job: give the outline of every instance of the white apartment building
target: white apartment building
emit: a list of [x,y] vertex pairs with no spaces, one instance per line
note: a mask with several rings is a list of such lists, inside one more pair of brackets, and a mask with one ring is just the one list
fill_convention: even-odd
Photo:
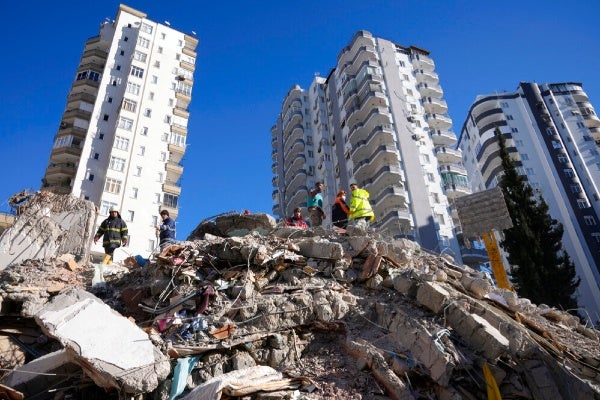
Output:
[[564,232],[562,243],[574,264],[581,281],[578,291],[578,301],[597,321],[600,311],[600,157],[598,145],[600,141],[600,121],[580,83],[567,83],[551,84],[521,83],[515,92],[477,96],[463,125],[459,146],[463,153],[463,163],[467,169],[473,192],[495,187],[498,183],[498,177],[503,173],[494,131],[497,126],[506,138],[508,150],[515,161],[518,171],[526,177],[531,187],[541,194],[548,205],[551,216],[563,224]]
[[326,79],[317,76],[308,91],[294,85],[284,99],[280,115],[271,130],[273,150],[273,212],[280,217],[289,216],[296,206],[306,206],[307,189],[317,180],[326,183],[326,213],[339,189],[346,189],[353,182],[370,192],[370,200],[376,215],[374,226],[380,233],[392,237],[406,237],[416,240],[425,248],[439,252],[446,251],[461,261],[448,199],[470,193],[460,151],[451,147],[458,141],[451,130],[452,122],[447,115],[447,107],[433,62],[428,52],[415,46],[405,47],[360,30],[339,54],[336,65]]
[[[162,209],[167,209],[172,217],[177,217],[179,196],[181,192],[179,181],[183,171],[180,163],[185,151],[190,104],[198,39],[171,28],[167,22],[160,24],[146,18],[146,14],[121,4],[115,20],[102,22],[98,35],[87,40],[71,88],[42,183],[42,189],[58,193],[69,193],[94,202],[99,210],[96,226],[107,217],[110,206],[116,206],[129,227],[130,242],[126,252],[148,256],[158,245],[155,227]],[[92,253],[103,253],[102,246],[92,244]]]

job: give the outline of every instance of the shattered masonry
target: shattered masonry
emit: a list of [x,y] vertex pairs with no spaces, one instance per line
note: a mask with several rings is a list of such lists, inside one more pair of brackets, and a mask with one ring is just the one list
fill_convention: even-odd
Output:
[[[597,331],[581,324],[578,318],[562,311],[535,305],[509,291],[497,289],[479,273],[448,258],[430,254],[409,240],[388,240],[373,233],[351,228],[343,234],[278,226],[272,216],[228,214],[201,223],[185,242],[173,245],[148,260],[130,259],[106,271],[106,289],[90,288],[93,265],[76,264],[68,257],[26,260],[1,271],[0,308],[3,351],[16,355],[11,359],[1,358],[2,368],[17,368],[31,372],[68,371],[74,378],[64,393],[78,399],[100,389],[117,399],[119,393],[150,399],[182,398],[189,399],[241,398],[246,399],[416,399],[420,398],[463,399],[487,398],[483,365],[488,365],[503,398],[538,399],[600,399],[600,338]],[[16,371],[1,379],[7,393],[37,394],[56,383]],[[20,332],[21,345],[10,339]]]

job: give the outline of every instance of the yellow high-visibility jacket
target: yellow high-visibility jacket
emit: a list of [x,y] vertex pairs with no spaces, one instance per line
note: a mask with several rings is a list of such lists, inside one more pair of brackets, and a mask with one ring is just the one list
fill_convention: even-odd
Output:
[[370,196],[369,192],[364,189],[356,189],[352,191],[352,196],[350,202],[349,216],[349,220],[356,219],[362,217],[368,217],[369,221],[373,221],[375,218],[374,213],[368,199]]

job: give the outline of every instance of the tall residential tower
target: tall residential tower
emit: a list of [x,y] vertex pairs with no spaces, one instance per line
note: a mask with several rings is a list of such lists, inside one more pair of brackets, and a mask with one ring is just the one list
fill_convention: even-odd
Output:
[[447,115],[447,107],[432,58],[427,51],[414,46],[405,47],[360,30],[338,55],[337,64],[326,78],[316,77],[308,90],[293,85],[284,99],[280,115],[271,130],[273,151],[273,212],[280,217],[288,216],[296,206],[306,206],[307,190],[316,181],[323,181],[327,186],[325,204],[329,215],[329,207],[338,189],[348,190],[349,183],[354,182],[369,191],[376,216],[375,227],[380,233],[393,237],[408,237],[416,240],[425,248],[440,252],[446,250],[460,261],[460,254],[449,202],[455,196],[470,193],[460,151],[453,148],[457,140],[451,129],[452,121]]
[[581,282],[578,291],[578,300],[590,313],[595,312],[594,320],[598,319],[600,308],[600,194],[600,121],[580,83],[545,84],[521,83],[515,92],[479,96],[472,105],[463,126],[459,146],[462,150],[473,192],[497,186],[499,177],[503,172],[494,131],[497,126],[506,138],[507,149],[515,161],[518,171],[527,178],[529,185],[544,198],[548,205],[551,216],[563,224],[564,230],[562,244],[574,263]]
[[[106,217],[111,206],[119,208],[128,225],[130,237],[129,251],[135,254],[148,254],[157,247],[156,226],[160,209],[167,209],[174,218],[178,212],[178,200],[181,190],[179,183],[183,168],[180,162],[185,151],[190,102],[195,67],[197,39],[171,28],[168,22],[161,24],[147,19],[145,13],[120,4],[116,20],[101,23],[99,35],[87,40],[70,90],[42,184],[42,189],[58,193],[70,193],[93,202],[99,207],[98,224]],[[91,251],[102,253],[102,248],[96,244]]]

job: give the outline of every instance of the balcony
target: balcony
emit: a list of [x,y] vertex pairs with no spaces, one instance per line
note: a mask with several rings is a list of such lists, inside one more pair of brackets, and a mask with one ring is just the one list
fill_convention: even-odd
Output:
[[361,183],[361,185],[373,193],[378,193],[392,186],[402,187],[402,182],[404,181],[404,177],[403,173],[398,166],[385,166],[378,170],[374,175],[360,179],[360,177],[356,177],[356,180]]
[[453,132],[445,130],[430,130],[431,138],[433,142],[434,146],[450,146],[454,145],[457,141],[456,135]]
[[374,148],[370,157],[362,160],[354,166],[354,174],[357,176],[367,175],[371,172],[374,172],[384,166],[397,165],[399,162],[398,152],[395,147],[389,146],[381,146],[375,149]]
[[180,186],[174,181],[172,181],[166,180],[163,184],[162,188],[165,193],[173,194],[179,196],[181,193],[181,186]]
[[593,138],[595,141],[599,141],[600,139],[600,128],[589,128],[590,133]]
[[[378,145],[385,145],[383,144],[391,145],[395,145],[395,137],[390,124],[386,124],[374,127],[366,137],[360,134],[364,131],[361,129],[355,129],[347,136],[353,149],[355,149],[362,146],[367,143],[371,141],[376,136],[378,140]],[[355,150],[353,150],[354,154]]]
[[[78,93],[74,93],[69,95],[67,101],[67,105],[78,102],[82,102],[92,104],[94,104],[96,100],[96,96],[92,94],[85,92],[80,92]],[[78,108],[76,107],[70,107],[73,108]]]
[[338,66],[342,66],[347,63],[351,61],[356,53],[363,47],[373,47],[374,43],[373,38],[371,34],[365,31],[361,31],[356,34],[353,39],[351,44],[345,47],[339,55],[337,60]]
[[166,166],[167,179],[171,181],[177,181],[181,176],[183,172],[183,166],[177,163],[173,162],[168,162],[167,161]]
[[459,184],[444,184],[443,186],[446,196],[450,199],[452,199],[466,195],[471,194],[471,190],[468,186]]
[[432,71],[418,70],[419,71],[415,71],[415,75],[419,83],[435,84],[439,84],[439,79],[438,74]]
[[287,184],[285,189],[285,193],[294,193],[302,187],[305,187],[307,174],[305,169],[301,169],[301,170],[296,171],[296,174],[292,180]]
[[394,209],[380,217],[376,217],[375,224],[379,232],[385,232],[386,236],[391,236],[395,238],[402,237],[407,237],[414,240],[414,231],[412,218],[408,209]]
[[100,59],[102,60],[106,60],[108,56],[108,54],[105,50],[94,48],[87,48],[83,53],[81,59],[80,64],[86,64],[84,63],[94,62],[93,58],[95,57]]
[[45,179],[50,182],[50,181],[65,180],[68,178],[74,178],[77,170],[75,163],[62,163],[58,164],[52,164],[47,167],[45,174]]
[[430,114],[443,114],[447,113],[448,109],[447,103],[445,100],[432,98],[423,99],[423,106],[426,112]]
[[435,69],[435,65],[432,59],[428,56],[421,54],[415,54],[417,55],[413,56],[412,63],[415,68],[424,70],[431,71]]
[[589,101],[589,98],[585,92],[585,91],[578,89],[576,90],[571,90],[571,96],[572,94],[574,100],[576,103],[587,102]]
[[53,149],[51,153],[50,162],[55,164],[76,163],[79,161],[81,154],[82,150],[79,145],[73,145],[68,147],[62,147]]
[[178,215],[178,208],[162,204],[160,208],[161,208],[161,212],[162,210],[166,210],[169,212],[169,216],[174,219],[176,219]]
[[172,134],[173,133],[186,136],[188,132],[187,127],[179,124],[172,123],[170,126],[170,130]]
[[444,165],[439,167],[439,171],[441,174],[444,173],[450,173],[456,175],[461,175],[465,177],[466,179],[467,175],[467,171],[465,167],[461,164],[453,164],[451,165]]
[[195,64],[185,61],[181,60],[179,66],[179,68],[183,68],[193,72],[195,71]]
[[283,123],[285,127],[290,126],[301,123],[303,118],[303,114],[300,108],[290,108],[290,110],[288,110],[284,116]]
[[[286,160],[294,154],[296,154],[303,153],[305,149],[304,139],[303,138],[299,138],[295,140],[284,154],[284,160]],[[276,154],[276,150],[273,150],[274,154]]]
[[[79,80],[76,80],[73,84],[71,90],[77,92],[81,91],[85,91],[85,89],[90,88],[97,89],[99,86],[99,81],[92,80],[88,79],[83,79]],[[97,91],[93,90],[95,94],[95,92]]]
[[600,127],[600,119],[594,114],[586,114],[588,115],[583,115],[583,117],[588,128],[593,128]]
[[301,108],[302,106],[301,98],[302,96],[302,88],[298,85],[294,85],[288,92],[283,103],[282,110],[285,110],[287,112],[288,108],[292,107],[296,107]]
[[351,132],[357,129],[364,128],[371,130],[376,126],[381,125],[391,125],[391,117],[386,108],[378,107],[370,111],[370,113],[361,121],[365,121],[361,123],[357,123],[353,125],[348,124],[349,129]]
[[173,109],[173,113],[176,117],[177,116],[184,118],[189,119],[189,111],[186,109],[176,107]]
[[63,122],[67,122],[71,123],[76,119],[82,119],[80,120],[90,121],[91,117],[91,112],[77,108],[78,109],[74,109],[66,110],[63,114],[62,118]]
[[178,104],[185,104],[185,107],[182,108],[187,108],[187,107],[191,101],[191,94],[187,94],[183,92],[179,91],[176,91],[175,93],[175,97],[178,102]]
[[47,191],[58,194],[67,194],[71,193],[71,187],[69,183],[63,182],[65,183],[46,183],[42,185],[42,190]]
[[418,86],[419,93],[420,93],[422,97],[441,98],[442,98],[443,94],[443,92],[439,85],[430,85],[426,83],[419,83]]
[[448,117],[443,115],[437,114],[427,114],[426,117],[427,122],[430,127],[436,130],[440,130],[449,129],[452,125],[452,120]]
[[372,198],[371,202],[374,208],[382,209],[397,208],[407,208],[406,201],[408,197],[406,191],[399,186],[394,186],[386,189],[382,192],[378,194],[377,198]]
[[304,129],[301,124],[297,124],[291,129],[291,133],[284,138],[283,147],[286,148],[288,147],[288,143],[292,143],[299,139],[302,139],[304,135]]
[[462,160],[462,152],[459,150],[445,147],[436,148],[436,155],[438,160],[441,164],[445,164],[460,163]]
[[62,136],[66,136],[70,135],[74,137],[75,138],[83,139],[85,138],[87,134],[87,130],[83,128],[73,126],[72,124],[61,124],[58,135],[62,137]]
[[185,147],[171,143],[169,143],[168,148],[169,154],[170,152],[169,160],[175,163],[179,163],[183,157],[183,156],[185,152]]
[[395,142],[393,137],[390,132],[382,131],[378,126],[364,139],[358,141],[352,145],[351,155],[353,159],[361,160],[367,157],[374,149],[379,147],[388,145],[393,146]]
[[277,187],[278,187],[279,183],[279,181],[278,176],[274,176],[272,179],[272,186]]
[[295,175],[295,171],[300,170],[301,170],[304,165],[305,167],[306,162],[306,158],[304,154],[297,154],[294,158],[290,160],[286,160],[286,162],[284,166],[284,176],[288,176]]
[[278,164],[278,162],[273,162],[272,165],[272,172],[273,174],[277,174]]

